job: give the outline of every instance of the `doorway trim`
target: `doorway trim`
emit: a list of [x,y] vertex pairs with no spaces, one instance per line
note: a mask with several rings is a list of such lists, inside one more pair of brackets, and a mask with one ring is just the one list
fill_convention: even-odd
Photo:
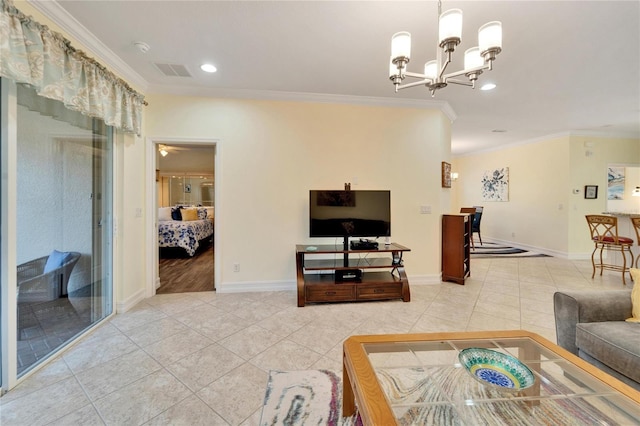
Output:
[[[222,141],[217,138],[176,138],[155,136],[146,138],[146,180],[149,190],[146,191],[146,214],[145,221],[147,225],[147,241],[146,246],[150,248],[147,255],[146,288],[145,297],[151,297],[155,295],[159,282],[159,265],[157,219],[157,207],[158,187],[156,181],[157,157],[159,144],[178,145],[207,145],[215,147],[214,166],[214,195],[215,221],[221,223],[221,209],[219,203],[222,188],[221,181],[221,171]],[[214,287],[217,288],[221,282],[221,230],[214,222]]]

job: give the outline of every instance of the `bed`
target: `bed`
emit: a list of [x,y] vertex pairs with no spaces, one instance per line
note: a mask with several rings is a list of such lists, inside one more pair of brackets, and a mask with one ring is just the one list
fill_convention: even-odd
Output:
[[159,213],[158,228],[158,239],[159,247],[175,247],[184,249],[189,256],[194,256],[202,241],[212,236],[214,232],[213,217],[206,217],[199,219],[204,215],[198,215],[198,219],[194,220],[166,220],[166,216]]

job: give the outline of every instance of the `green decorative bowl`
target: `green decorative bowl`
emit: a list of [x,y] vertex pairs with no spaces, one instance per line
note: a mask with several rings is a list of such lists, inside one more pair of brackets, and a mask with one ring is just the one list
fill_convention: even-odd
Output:
[[458,357],[461,364],[469,373],[475,379],[486,385],[502,390],[514,392],[521,391],[530,387],[535,383],[535,376],[528,367],[515,357],[493,350],[482,348],[468,348],[461,351]]

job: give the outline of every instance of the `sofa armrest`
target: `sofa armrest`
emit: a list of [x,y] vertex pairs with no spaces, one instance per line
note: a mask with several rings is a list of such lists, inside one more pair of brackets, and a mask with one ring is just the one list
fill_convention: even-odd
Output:
[[554,310],[557,340],[558,345],[578,356],[578,349],[576,345],[576,323],[619,321],[623,321],[631,316],[632,307],[631,296],[631,291],[606,290],[604,291],[563,291],[554,293]]

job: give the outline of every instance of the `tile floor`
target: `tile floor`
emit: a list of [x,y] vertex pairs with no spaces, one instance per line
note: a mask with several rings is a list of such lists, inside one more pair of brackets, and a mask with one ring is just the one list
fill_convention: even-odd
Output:
[[0,422],[3,426],[16,425],[258,425],[269,370],[330,369],[341,373],[342,341],[350,335],[360,334],[507,329],[528,329],[555,341],[552,296],[558,289],[624,289],[619,274],[610,271],[592,281],[590,261],[572,261],[549,257],[513,259],[472,259],[472,276],[464,286],[448,283],[411,287],[412,300],[409,304],[399,301],[312,305],[297,309],[295,292],[220,294],[213,292],[157,295],[140,303],[129,312],[116,316],[0,399]]

